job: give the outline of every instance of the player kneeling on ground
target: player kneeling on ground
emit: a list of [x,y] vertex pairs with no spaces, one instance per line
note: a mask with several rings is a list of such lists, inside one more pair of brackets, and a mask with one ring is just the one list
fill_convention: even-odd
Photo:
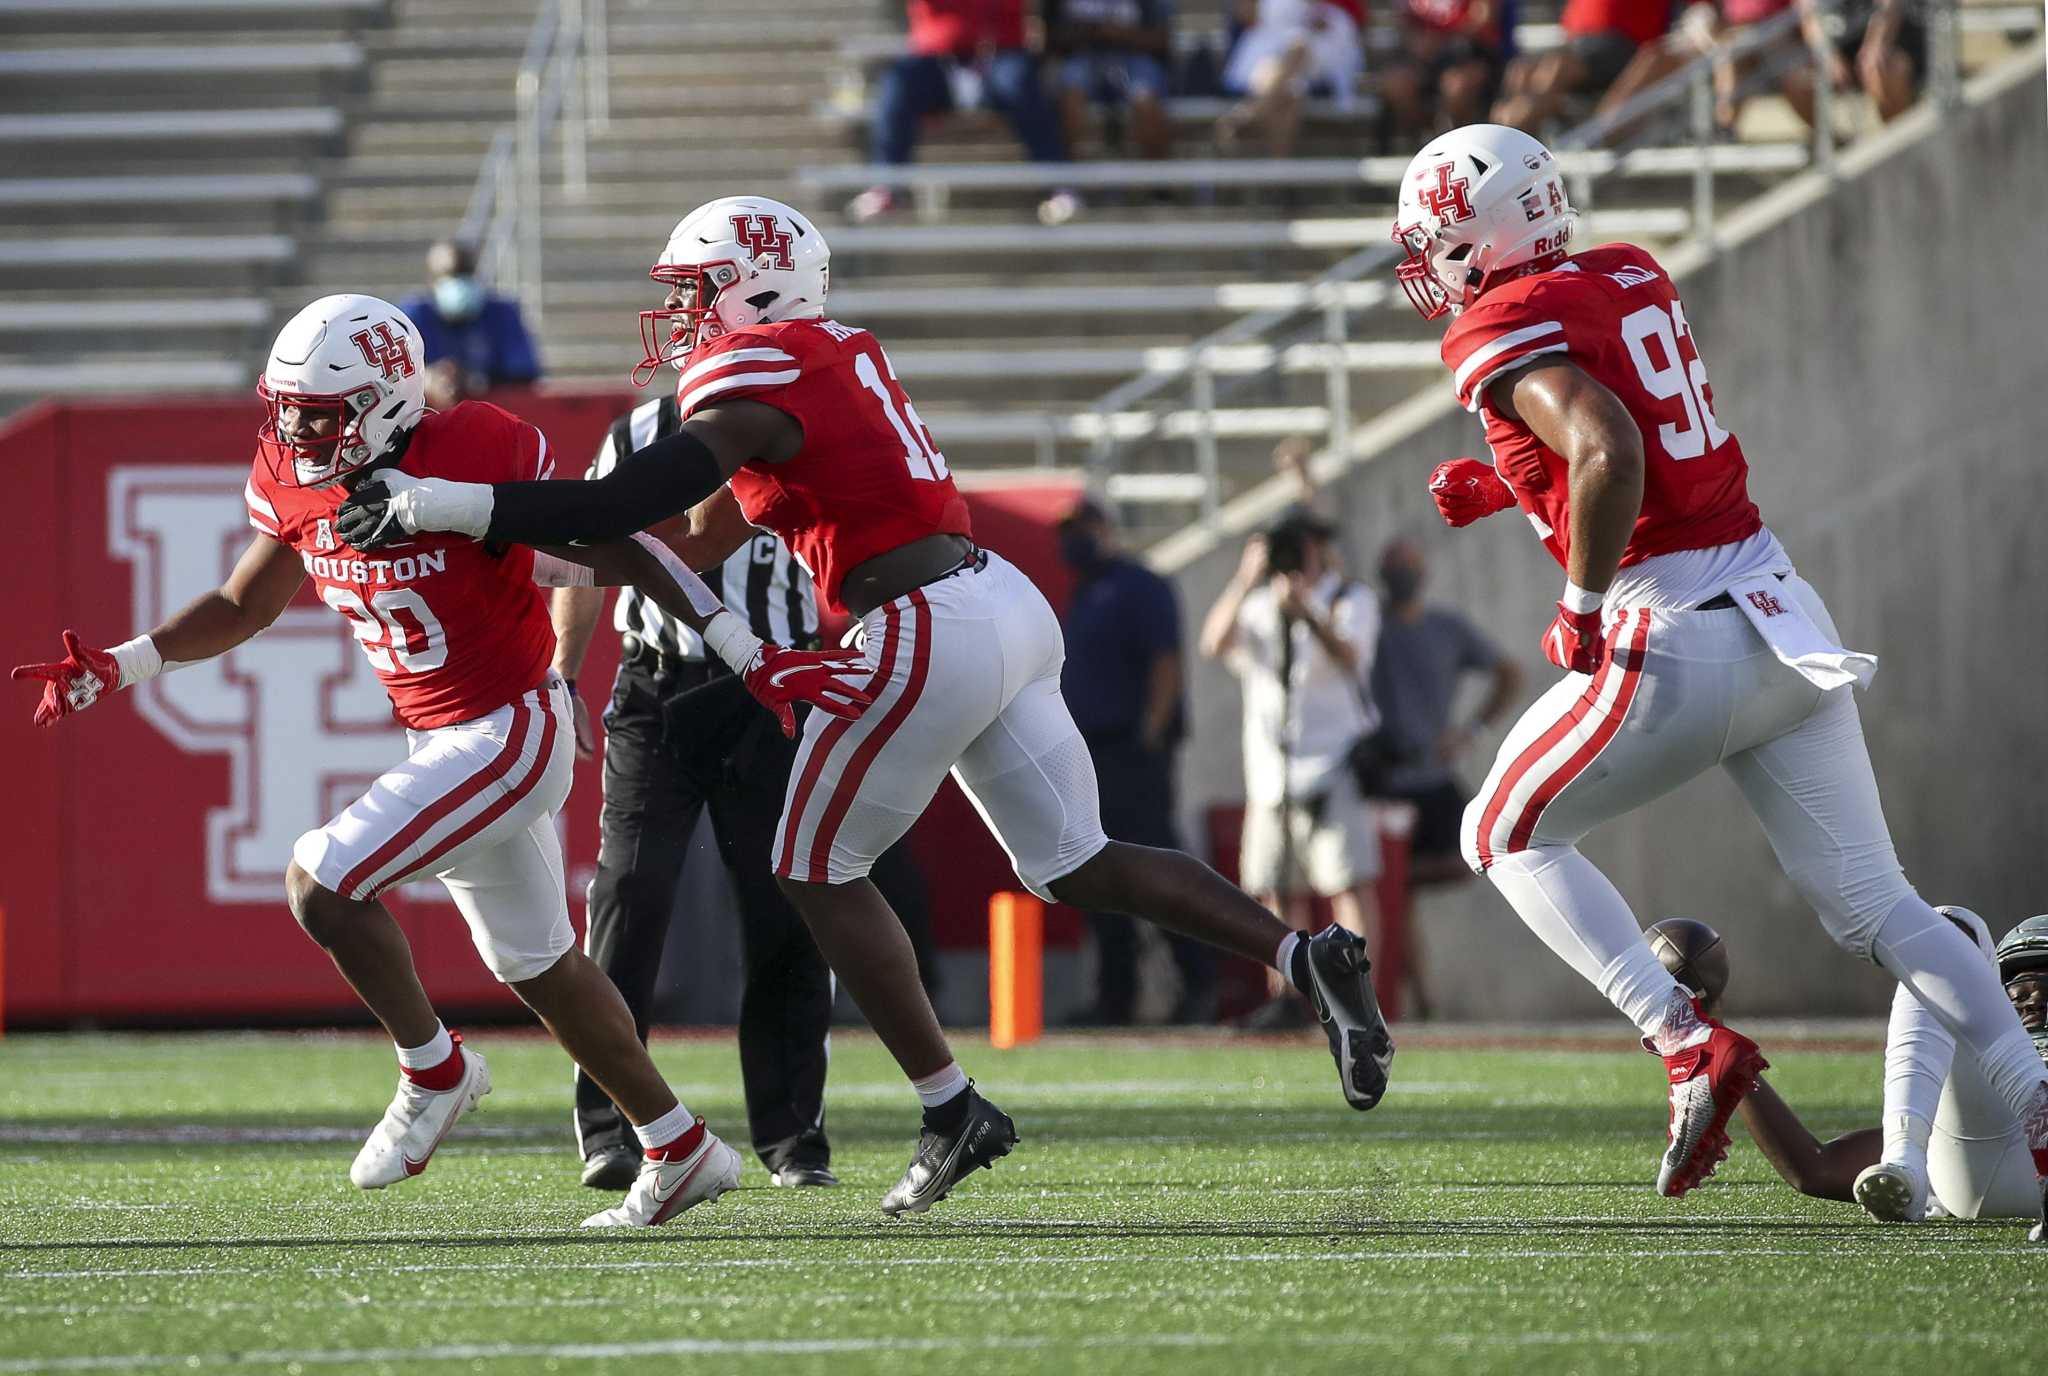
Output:
[[711,500],[737,501],[748,522],[777,534],[814,576],[822,602],[858,619],[876,707],[856,724],[811,717],[793,769],[772,863],[786,894],[924,1104],[924,1129],[909,1169],[881,1204],[889,1215],[925,1211],[967,1174],[1008,1154],[1017,1138],[1010,1119],[973,1090],[941,1031],[901,924],[868,876],[877,857],[909,829],[951,771],[1003,844],[1021,881],[1037,895],[1090,910],[1126,913],[1276,968],[1317,1003],[1350,1105],[1370,1110],[1384,1094],[1393,1047],[1373,996],[1363,942],[1339,927],[1307,940],[1191,856],[1109,840],[1101,827],[1093,763],[1060,693],[1065,648],[1057,616],[1023,572],[973,542],[967,509],[941,453],[872,333],[825,317],[828,251],[817,228],[786,204],[738,196],[704,205],[679,222],[651,275],[668,289],[662,310],[643,312],[644,371],[678,368],[680,429],[627,457],[597,481],[415,481],[404,475],[357,490],[340,517],[364,527],[459,531],[486,541],[549,544],[616,537],[674,517]]
[[[2040,1202],[2025,1133],[1970,1055],[1957,1056],[1957,1041],[1903,984],[1895,993],[1885,1051],[1884,1103],[1880,1127],[1858,1129],[1822,1144],[1767,1083],[1762,1079],[1737,1110],[1762,1152],[1789,1186],[1812,1197],[1858,1203],[1880,1221],[1911,1222],[1930,1217],[2034,1219]],[[2027,919],[1994,946],[1982,917],[1962,907],[1936,908],[1996,965],[2006,992],[2044,1062],[2048,1064],[2048,914]],[[1645,934],[1667,970],[1696,995],[1708,1017],[1717,1016],[1728,978],[1727,952],[1719,934],[1702,922],[1675,918],[1656,923]]]
[[284,880],[291,910],[395,1040],[402,1072],[396,1097],[351,1166],[351,1180],[369,1190],[418,1176],[457,1120],[491,1089],[486,1061],[443,1027],[416,975],[407,941],[379,896],[415,876],[439,877],[465,919],[484,963],[534,1010],[566,1051],[616,1100],[635,1127],[648,1159],[623,1203],[586,1219],[586,1226],[653,1225],[737,1186],[741,1158],[678,1102],[641,1044],[622,996],[573,942],[556,819],[571,787],[574,736],[564,682],[550,670],[554,635],[537,583],[629,582],[704,634],[790,731],[797,700],[851,719],[868,703],[865,690],[841,679],[853,657],[793,652],[757,641],[665,547],[645,536],[554,554],[442,536],[420,536],[375,559],[338,537],[335,515],[349,491],[371,473],[478,479],[546,478],[554,466],[546,440],[534,427],[491,405],[467,401],[442,414],[426,410],[420,334],[397,308],[365,295],[332,295],[307,306],[281,330],[258,388],[269,412],[245,495],[254,537],[226,581],[147,634],[107,650],[90,649],[67,630],[65,660],[16,668],[13,676],[45,681],[35,721],[47,725],[117,689],[228,652],[270,626],[311,575],[321,600],[345,616],[407,729],[412,752],[330,822],[298,839]]

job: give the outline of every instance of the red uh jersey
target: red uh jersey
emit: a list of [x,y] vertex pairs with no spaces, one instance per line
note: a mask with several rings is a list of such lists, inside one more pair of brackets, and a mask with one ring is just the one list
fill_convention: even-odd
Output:
[[[543,682],[554,652],[554,637],[543,596],[532,580],[533,552],[524,546],[498,552],[465,536],[429,532],[391,549],[367,555],[336,539],[332,518],[347,493],[341,484],[309,489],[280,482],[260,454],[245,492],[252,526],[297,551],[323,602],[348,618],[357,641],[386,688],[398,718],[412,729],[431,729],[487,715]],[[535,427],[490,404],[470,401],[445,412],[429,412],[415,429],[399,468],[409,474],[490,483],[552,477],[554,464],[548,445]]]
[[760,325],[714,339],[692,354],[679,379],[679,416],[725,401],[749,399],[777,407],[801,423],[805,436],[797,457],[782,463],[748,462],[731,477],[730,485],[748,521],[778,535],[813,577],[823,600],[836,611],[845,575],[870,558],[935,533],[972,534],[968,512],[941,454],[897,379],[878,341],[866,331],[827,320],[799,320]]
[[1747,538],[1762,528],[1760,514],[1746,491],[1747,466],[1740,444],[1715,416],[1711,387],[1673,284],[1648,251],[1616,244],[1578,254],[1558,268],[1497,286],[1464,311],[1443,338],[1442,357],[1453,372],[1458,399],[1469,410],[1481,411],[1497,471],[1513,490],[1554,557],[1565,563],[1569,529],[1567,463],[1521,424],[1496,415],[1487,405],[1486,388],[1494,379],[1542,355],[1561,354],[1617,395],[1642,433],[1646,464],[1643,507],[1621,561],[1624,567],[1672,551],[1708,548]]

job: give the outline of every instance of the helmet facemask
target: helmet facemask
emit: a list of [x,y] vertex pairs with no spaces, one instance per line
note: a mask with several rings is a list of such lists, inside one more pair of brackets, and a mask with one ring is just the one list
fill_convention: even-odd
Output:
[[[1420,223],[1395,227],[1393,238],[1407,253],[1396,267],[1395,275],[1412,305],[1425,320],[1435,320],[1461,309],[1469,300],[1470,285],[1473,281],[1469,268],[1455,267],[1452,272],[1465,275],[1467,284],[1454,290],[1440,273],[1431,256],[1436,242]],[[1461,263],[1471,252],[1470,244],[1456,244],[1442,254],[1446,263]]]
[[681,298],[677,305],[639,312],[643,357],[632,373],[634,385],[643,387],[664,364],[681,370],[697,347],[729,332],[716,313],[719,293],[740,280],[740,266],[727,260],[704,264],[656,265],[649,277],[670,287],[669,299]]
[[[376,457],[363,433],[364,421],[383,398],[377,387],[367,384],[343,395],[274,390],[266,376],[258,380],[258,393],[266,408],[267,417],[258,434],[259,447],[277,481],[288,486],[315,488],[327,485],[370,464]],[[304,412],[325,412],[338,421],[330,434],[286,433],[283,413],[288,409]]]

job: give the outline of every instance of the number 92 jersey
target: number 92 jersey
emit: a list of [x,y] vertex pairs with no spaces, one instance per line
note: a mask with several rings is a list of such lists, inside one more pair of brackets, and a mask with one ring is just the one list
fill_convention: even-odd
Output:
[[1464,311],[1443,338],[1442,357],[1453,373],[1458,400],[1469,410],[1482,412],[1496,470],[1511,487],[1552,555],[1565,563],[1569,539],[1568,464],[1521,424],[1496,414],[1486,402],[1490,382],[1544,355],[1562,355],[1615,394],[1643,434],[1645,483],[1641,512],[1621,561],[1623,568],[1659,554],[1719,546],[1745,539],[1761,529],[1760,513],[1746,491],[1747,466],[1740,444],[1717,420],[1705,371],[1673,284],[1651,254],[1633,245],[1614,245],[1577,254],[1557,268],[1497,286]]
[[[341,483],[309,489],[280,480],[260,451],[244,494],[254,529],[296,550],[323,603],[342,614],[387,691],[399,721],[417,731],[483,718],[542,683],[554,652],[554,636],[542,594],[532,580],[533,551],[520,545],[500,550],[458,534],[424,533],[401,545],[367,555],[340,541],[333,532],[333,515],[348,493]],[[554,464],[545,440],[534,426],[489,403],[469,401],[444,412],[429,412],[414,430],[398,468],[409,474],[487,483],[551,478]]]
[[972,535],[968,512],[941,454],[898,381],[878,341],[866,331],[821,318],[762,324],[712,339],[689,356],[678,380],[679,414],[684,421],[701,409],[737,399],[755,400],[784,411],[804,428],[798,456],[783,463],[748,462],[732,475],[730,486],[748,521],[779,536],[814,579],[823,600],[835,611],[845,610],[838,594],[848,572],[876,555],[937,533]]

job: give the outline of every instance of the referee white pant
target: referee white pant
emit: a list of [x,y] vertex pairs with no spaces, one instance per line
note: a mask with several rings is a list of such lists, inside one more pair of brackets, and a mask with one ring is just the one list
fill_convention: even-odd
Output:
[[555,820],[571,789],[575,738],[566,687],[552,672],[544,684],[485,717],[426,731],[408,731],[411,753],[327,824],[298,838],[293,859],[323,887],[352,900],[369,901],[419,874],[439,878],[471,930],[474,945],[492,973],[504,983],[520,982],[541,975],[575,944],[567,907],[563,854]]
[[878,856],[904,835],[950,770],[1004,848],[1022,884],[1049,900],[1049,885],[1092,858],[1108,843],[1101,825],[1093,762],[1060,694],[1064,644],[1057,617],[1030,579],[998,555],[987,552],[985,565],[944,577],[870,612],[863,620],[865,659],[873,669],[873,703],[856,722],[810,713],[793,769],[774,849],[775,874],[799,881],[839,884],[867,875]]

